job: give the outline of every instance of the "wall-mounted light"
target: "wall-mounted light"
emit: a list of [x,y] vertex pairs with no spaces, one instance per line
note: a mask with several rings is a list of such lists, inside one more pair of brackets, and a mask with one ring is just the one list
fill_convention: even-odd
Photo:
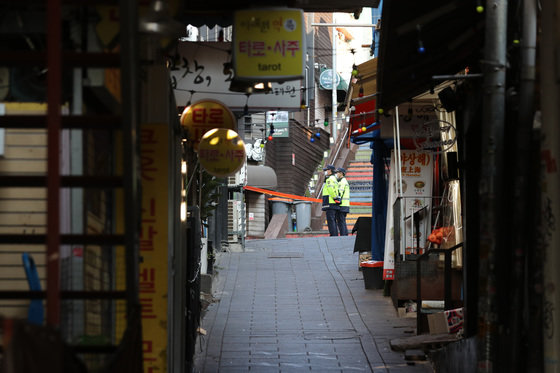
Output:
[[187,205],[185,201],[183,201],[182,203],[181,201],[180,212],[180,216],[181,222],[185,222],[187,219]]

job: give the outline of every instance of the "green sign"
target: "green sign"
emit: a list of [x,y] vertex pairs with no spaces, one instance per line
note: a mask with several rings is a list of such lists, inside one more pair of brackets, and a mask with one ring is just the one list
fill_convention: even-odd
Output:
[[272,124],[274,127],[274,131],[271,135],[275,138],[285,138],[289,137],[289,111],[267,111],[266,114],[266,121],[268,129]]

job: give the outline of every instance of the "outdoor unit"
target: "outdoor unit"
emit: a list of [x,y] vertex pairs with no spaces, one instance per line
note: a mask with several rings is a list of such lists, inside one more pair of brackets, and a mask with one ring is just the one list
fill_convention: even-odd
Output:
[[245,235],[245,210],[243,194],[243,188],[247,183],[247,167],[246,163],[244,165],[235,175],[228,177],[228,189],[229,193],[228,206],[228,242],[240,242]]

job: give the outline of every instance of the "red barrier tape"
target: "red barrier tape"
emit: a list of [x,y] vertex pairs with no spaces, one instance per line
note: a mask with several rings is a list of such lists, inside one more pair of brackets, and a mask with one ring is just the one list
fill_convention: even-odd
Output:
[[[308,197],[300,196],[273,191],[266,189],[259,188],[250,186],[244,186],[244,189],[247,190],[269,195],[287,198],[297,200],[301,200],[314,202],[321,203],[323,199],[319,199]],[[350,202],[350,205],[363,206],[370,206],[373,204],[366,202]]]

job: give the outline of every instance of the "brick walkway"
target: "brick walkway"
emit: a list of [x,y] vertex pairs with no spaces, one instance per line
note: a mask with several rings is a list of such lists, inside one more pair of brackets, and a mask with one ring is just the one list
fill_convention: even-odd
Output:
[[208,334],[200,337],[196,347],[195,372],[234,372],[433,372],[429,362],[418,362],[407,364],[402,353],[390,350],[389,340],[415,335],[415,318],[398,318],[389,296],[384,298],[381,290],[365,289],[361,273],[358,269],[357,253],[353,253],[354,236],[342,237],[321,237],[269,240],[247,240],[244,252],[219,253],[216,265],[216,273],[213,284],[215,301],[208,308],[201,324]]

